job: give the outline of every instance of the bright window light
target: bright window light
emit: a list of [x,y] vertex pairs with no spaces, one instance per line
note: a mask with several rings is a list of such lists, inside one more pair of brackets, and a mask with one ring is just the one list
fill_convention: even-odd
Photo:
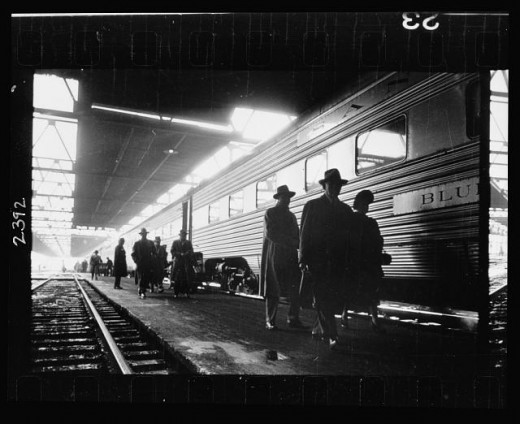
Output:
[[62,160],[43,158],[37,158],[33,157],[32,163],[34,168],[47,168],[59,170],[70,171],[72,170],[72,162],[67,160]]
[[490,105],[491,118],[490,121],[490,139],[497,141],[508,141],[508,104],[506,103],[491,102]]
[[490,88],[492,92],[495,92],[508,93],[508,85],[506,82],[506,77],[508,80],[508,72],[507,70],[505,71],[496,71],[493,76],[490,82]]
[[36,108],[46,109],[69,112],[74,112],[74,100],[78,100],[78,80],[66,79],[53,75],[34,74],[33,106]]
[[77,119],[71,118],[60,117],[52,115],[44,114],[36,112],[33,112],[33,117],[41,119],[59,121],[75,123],[79,122],[78,121]]
[[137,225],[144,221],[147,218],[145,218],[141,216],[136,216],[130,220],[129,223],[131,225]]
[[55,183],[46,181],[42,182],[33,181],[33,188],[37,193],[35,194],[44,195],[63,196],[70,197],[72,194],[72,190],[70,186],[66,184]]
[[231,121],[234,127],[237,132],[242,132],[249,121],[254,111],[253,109],[243,108],[235,108],[233,113],[231,117]]
[[174,186],[166,193],[168,196],[168,203],[171,203],[180,198],[183,197],[192,186],[192,184],[187,184],[179,183]]
[[162,207],[161,205],[154,204],[150,205],[141,211],[140,215],[145,217],[147,218],[153,215],[162,209]]
[[291,121],[290,120],[287,115],[283,114],[261,111],[255,111],[249,121],[243,132],[243,137],[247,139],[265,141],[279,132],[284,128],[288,126]]
[[44,170],[46,171],[37,170],[39,169],[34,169],[32,173],[33,180],[38,181],[42,181],[59,183],[71,185],[69,186],[74,187],[75,181],[75,174],[68,174],[50,171]]
[[45,126],[43,131],[37,131],[43,127],[36,117],[33,121],[33,131],[35,138],[33,141],[33,157],[75,161],[76,157],[76,148],[77,124],[66,122],[55,122],[54,125],[50,124]]
[[176,118],[172,118],[170,122],[175,123],[184,124],[194,126],[206,129],[210,129],[229,133],[233,131],[232,127],[229,125],[222,125],[204,122]]

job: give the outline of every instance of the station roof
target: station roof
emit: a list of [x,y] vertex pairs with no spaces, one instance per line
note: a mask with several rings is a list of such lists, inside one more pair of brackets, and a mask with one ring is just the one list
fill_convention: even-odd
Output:
[[[78,120],[75,165],[71,171],[75,176],[72,227],[120,228],[177,183],[181,182],[195,167],[231,141],[245,141],[239,133],[185,124],[182,120],[186,120],[215,124],[232,129],[231,116],[237,106],[298,116],[318,103],[333,97],[354,75],[346,72],[306,70],[235,71],[213,70],[68,69],[37,71],[43,74],[50,74],[79,81],[79,91],[73,112],[60,115]],[[96,242],[94,237],[85,238],[77,234],[72,237],[72,256],[85,255]],[[175,122],[159,118],[177,118]],[[42,114],[44,110],[35,109]]]

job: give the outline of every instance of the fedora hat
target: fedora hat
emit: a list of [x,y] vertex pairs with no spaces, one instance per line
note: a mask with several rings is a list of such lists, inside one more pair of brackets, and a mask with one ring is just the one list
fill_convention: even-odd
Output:
[[183,233],[184,234],[188,234],[188,233],[185,229],[181,229],[179,232],[179,234]]
[[140,235],[144,234],[148,234],[149,233],[146,229],[146,228],[143,227],[139,233]]
[[287,185],[282,185],[277,188],[277,192],[273,195],[273,198],[277,199],[281,196],[283,195],[287,195],[291,198],[292,197],[297,193],[294,192],[289,190]]
[[336,182],[341,184],[342,186],[347,184],[349,180],[343,179],[342,180],[339,170],[335,168],[325,171],[323,179],[319,180],[319,183],[323,186],[325,182]]
[[161,239],[160,236],[156,236],[155,239],[155,241],[159,241],[160,243]]

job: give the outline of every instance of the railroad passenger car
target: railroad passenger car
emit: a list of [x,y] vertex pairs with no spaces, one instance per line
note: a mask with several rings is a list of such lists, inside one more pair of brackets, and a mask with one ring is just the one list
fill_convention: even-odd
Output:
[[[425,305],[477,310],[476,286],[479,280],[479,221],[480,91],[482,82],[477,74],[391,72],[362,75],[333,100],[299,117],[282,133],[256,147],[249,155],[232,164],[210,180],[206,181],[146,223],[152,230],[172,223],[175,233],[184,224],[197,251],[203,252],[207,275],[214,275],[215,267],[229,258],[245,260],[253,273],[259,276],[263,233],[263,217],[266,209],[274,205],[273,193],[279,185],[286,184],[295,192],[290,207],[300,221],[304,203],[324,193],[318,182],[326,169],[337,168],[349,182],[341,191],[340,200],[352,206],[356,193],[363,189],[371,189],[376,196],[368,215],[377,220],[384,238],[385,250],[393,256],[392,264],[383,267],[385,275],[381,295],[382,299]],[[258,286],[251,285],[248,291],[258,294]]]

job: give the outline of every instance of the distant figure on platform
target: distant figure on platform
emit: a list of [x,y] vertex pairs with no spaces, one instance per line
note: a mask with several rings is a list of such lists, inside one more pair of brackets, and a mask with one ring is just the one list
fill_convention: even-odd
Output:
[[120,286],[121,277],[126,277],[128,273],[127,267],[126,256],[126,252],[124,248],[125,238],[120,238],[114,252],[114,266],[113,273],[115,278],[114,283],[114,289],[122,289],[121,284]]
[[74,266],[74,270],[77,274],[78,273],[81,271],[81,265],[79,261],[77,261]]
[[81,264],[81,272],[86,273],[87,271],[88,265],[88,261],[85,259],[84,259]]
[[109,259],[111,258],[107,257],[107,263],[106,261],[107,266],[106,270],[107,274],[107,276],[112,276],[113,266],[113,262]]
[[147,239],[148,231],[143,227],[139,233],[142,239],[134,243],[132,254],[131,255],[136,265],[136,270],[138,286],[138,294],[142,299],[146,298],[146,290],[149,286],[153,277],[153,260],[152,256],[153,248],[153,242]]
[[179,233],[180,238],[172,243],[171,251],[173,264],[172,265],[172,278],[174,281],[174,296],[177,297],[180,292],[184,292],[189,299],[190,295],[189,294],[194,276],[193,265],[193,249],[191,241],[186,239],[187,231],[182,228]]
[[383,240],[376,220],[365,215],[374,199],[374,194],[369,190],[362,190],[356,195],[353,206],[356,211],[353,215],[351,228],[349,236],[347,263],[348,274],[347,283],[347,301],[343,311],[341,321],[343,326],[347,328],[348,310],[349,305],[361,310],[367,310],[371,317],[371,326],[373,330],[381,332],[385,331],[380,326],[377,314],[377,307],[379,303],[379,288],[383,273],[381,265],[381,258],[383,246]]
[[342,186],[347,184],[347,180],[341,178],[340,172],[336,169],[331,169],[326,171],[323,179],[319,181],[325,191],[324,195],[306,203],[303,210],[301,223],[299,261],[302,270],[308,269],[313,281],[314,303],[317,314],[312,332],[313,338],[322,340],[328,343],[331,350],[336,347],[338,339],[336,324],[334,315],[341,312],[344,305],[345,281],[345,264],[348,233],[353,213],[351,207],[341,202],[338,197]]
[[165,274],[165,269],[168,264],[167,257],[167,253],[165,245],[161,245],[161,238],[158,236],[156,236],[154,242],[153,256],[154,264],[153,277],[152,286],[151,290],[153,291],[154,285],[159,293],[163,293],[163,281]]
[[98,254],[98,250],[95,250],[93,254],[90,259],[91,279],[94,280],[98,280],[99,272],[99,266],[102,262],[101,258]]
[[276,193],[272,197],[278,200],[276,205],[266,211],[264,218],[264,238],[261,263],[261,278],[260,282],[265,300],[265,309],[266,329],[271,330],[277,329],[276,318],[281,291],[282,287],[289,295],[290,305],[287,318],[287,322],[290,327],[305,328],[299,318],[299,282],[300,274],[298,264],[299,230],[295,215],[289,209],[290,200],[295,194],[286,185],[278,186]]

